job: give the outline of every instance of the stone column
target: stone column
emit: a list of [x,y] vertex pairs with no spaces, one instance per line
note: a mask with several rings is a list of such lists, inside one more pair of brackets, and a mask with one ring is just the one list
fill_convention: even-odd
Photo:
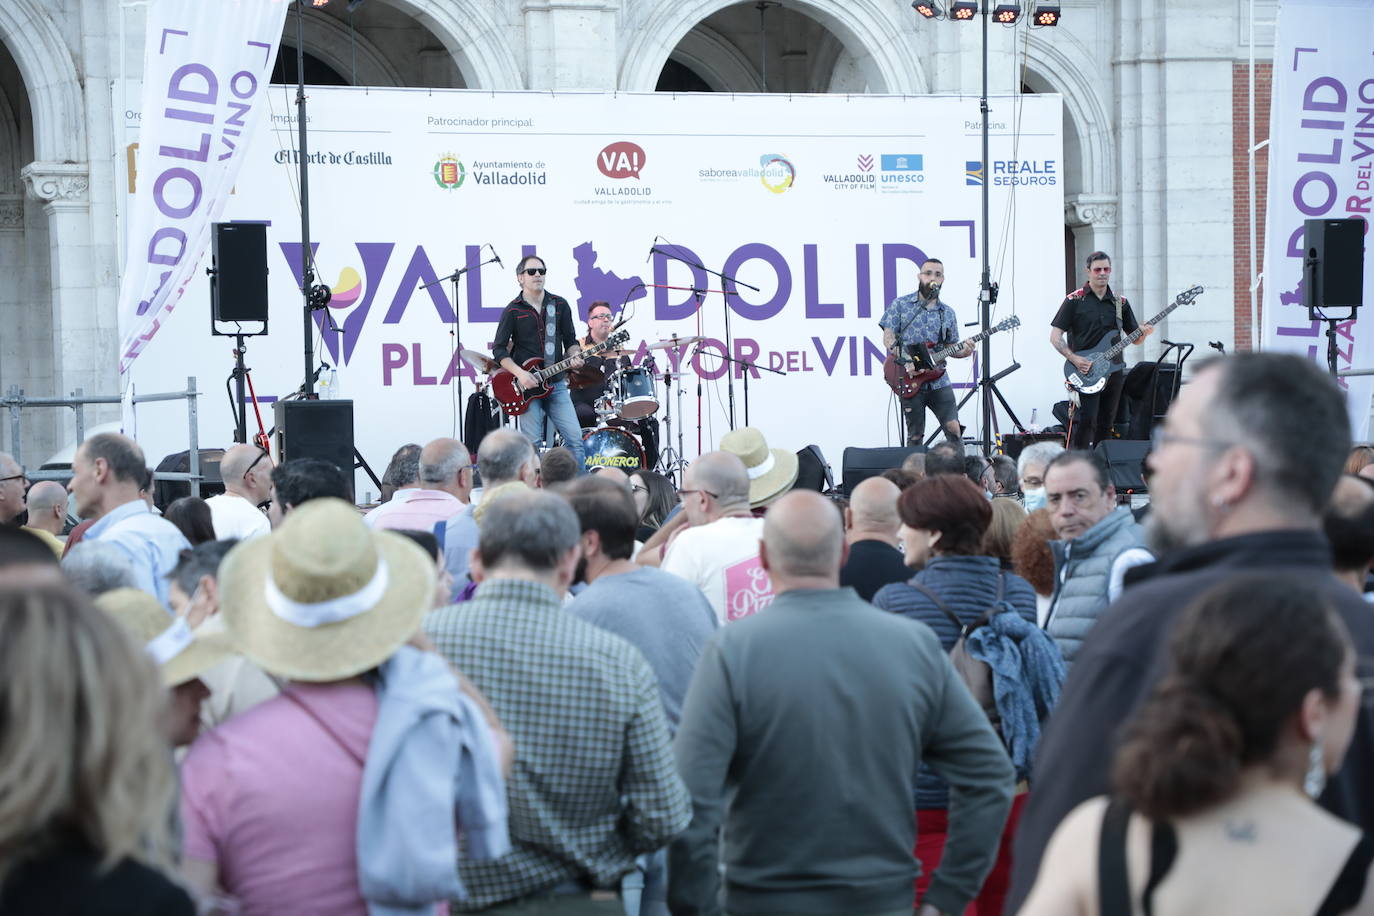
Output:
[[[89,394],[118,394],[115,355],[119,343],[113,315],[101,316],[94,267],[97,253],[92,242],[89,168],[87,163],[32,162],[21,170],[20,176],[30,197],[42,201],[48,222],[51,275],[51,292],[53,391],[29,391],[33,396],[61,396],[79,387]],[[62,442],[74,438],[73,416],[65,412],[57,436]],[[87,413],[88,427],[118,414],[116,408]]]
[[1065,223],[1072,230],[1075,242],[1074,265],[1074,277],[1081,280],[1083,273],[1083,260],[1090,253],[1096,250],[1107,251],[1115,260],[1118,256],[1118,199],[1111,195],[1097,195],[1084,193],[1067,197],[1064,208]]
[[524,0],[521,6],[525,27],[527,68],[526,87],[530,89],[602,89],[617,85],[617,18],[620,7],[617,0]]

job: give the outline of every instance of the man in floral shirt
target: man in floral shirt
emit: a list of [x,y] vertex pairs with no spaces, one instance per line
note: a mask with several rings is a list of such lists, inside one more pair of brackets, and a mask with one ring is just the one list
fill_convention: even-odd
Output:
[[[939,292],[944,280],[943,263],[931,257],[922,264],[917,292],[896,298],[885,310],[879,323],[884,332],[884,346],[890,353],[900,346],[899,361],[906,361],[907,371],[914,374],[915,368],[907,359],[906,346],[919,343],[928,344],[932,350],[960,342],[957,317],[953,309],[939,300]],[[949,441],[962,448],[961,430],[950,380],[945,373],[937,378],[921,384],[914,393],[901,399],[907,434],[907,446],[918,446],[924,441],[925,409],[931,409]],[[960,349],[949,355],[965,359],[973,353],[973,345],[963,340]]]

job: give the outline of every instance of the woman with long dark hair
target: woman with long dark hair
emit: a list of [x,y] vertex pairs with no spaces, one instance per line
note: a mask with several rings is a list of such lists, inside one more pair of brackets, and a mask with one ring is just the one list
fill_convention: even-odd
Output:
[[1362,693],[1348,632],[1330,607],[1310,590],[1280,575],[1264,574],[1236,578],[1209,591],[1182,614],[1170,641],[1168,670],[1128,726],[1113,766],[1114,795],[1085,801],[1064,820],[1050,842],[1035,886],[1021,912],[1025,916],[1144,912],[1155,916],[1374,913],[1374,896],[1365,892],[1374,844],[1359,829],[1332,816],[1314,804],[1329,774],[1338,769],[1352,736]]

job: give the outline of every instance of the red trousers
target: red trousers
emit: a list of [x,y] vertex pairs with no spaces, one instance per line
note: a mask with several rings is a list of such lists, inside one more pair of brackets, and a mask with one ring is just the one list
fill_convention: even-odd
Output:
[[[1002,834],[994,865],[978,895],[965,911],[965,916],[1003,916],[1003,907],[1009,888],[1013,837],[1028,794],[1023,792],[1016,795]],[[918,809],[917,814],[917,838],[914,853],[922,864],[922,872],[915,884],[917,905],[921,902],[930,883],[930,878],[941,861],[948,828],[948,813],[946,809]]]

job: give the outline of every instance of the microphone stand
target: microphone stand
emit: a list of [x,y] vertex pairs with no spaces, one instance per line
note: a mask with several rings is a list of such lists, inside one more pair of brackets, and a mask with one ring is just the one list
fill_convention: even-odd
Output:
[[[459,308],[459,280],[465,274],[493,262],[500,263],[500,259],[493,250],[492,258],[459,268],[449,275],[423,285],[419,289],[424,290],[447,281],[452,281],[453,326],[454,350],[455,355],[461,350]],[[461,370],[455,373],[457,381],[457,399],[460,411],[465,412],[466,406],[463,400],[462,375]],[[454,422],[458,428],[458,421],[455,415]],[[455,428],[455,438],[459,434]]]
[[[749,426],[749,370],[754,369],[765,371],[781,376],[788,375],[785,371],[765,366],[746,360],[737,359],[727,355],[720,356],[724,361],[741,367],[743,376],[744,397],[743,401],[744,407],[744,425]],[[701,345],[699,342],[693,352],[693,357],[700,351]]]
[[[696,262],[658,247],[652,247],[650,254],[658,253],[666,258],[678,261],[703,271],[721,280],[723,285],[728,283],[744,287],[755,292],[762,292],[759,288],[708,268]],[[723,289],[719,291],[726,297],[723,301],[725,334],[725,351],[733,354],[730,318],[730,305],[728,296],[739,294],[734,290]],[[735,406],[733,369],[727,374],[728,410],[729,429],[733,431],[735,427]],[[697,298],[699,311],[705,293],[714,291],[692,289]],[[726,355],[726,362],[739,362]],[[747,374],[745,384],[747,390]]]

